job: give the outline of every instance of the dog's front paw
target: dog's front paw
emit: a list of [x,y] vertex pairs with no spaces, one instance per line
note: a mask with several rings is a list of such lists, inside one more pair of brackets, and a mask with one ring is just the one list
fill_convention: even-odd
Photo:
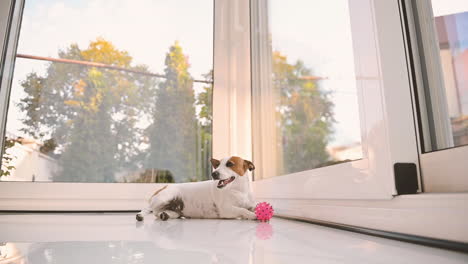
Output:
[[255,213],[249,211],[244,217],[245,219],[252,220],[256,220],[257,218]]

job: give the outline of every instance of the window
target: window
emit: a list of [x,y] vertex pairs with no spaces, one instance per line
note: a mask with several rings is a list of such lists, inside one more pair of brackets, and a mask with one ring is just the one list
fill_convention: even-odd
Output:
[[[254,193],[258,200],[267,201],[274,205],[276,214],[289,217],[338,223],[454,241],[466,241],[466,235],[460,230],[466,230],[466,202],[468,198],[467,193],[447,194],[418,194],[428,190],[428,183],[437,179],[440,188],[453,180],[451,172],[457,170],[461,181],[454,181],[459,189],[462,181],[466,193],[466,151],[461,147],[452,150],[460,150],[457,155],[432,156],[432,153],[419,154],[416,127],[419,125],[412,95],[425,96],[419,89],[426,86],[415,85],[414,81],[421,77],[411,66],[410,54],[419,58],[428,58],[417,53],[418,44],[406,41],[412,37],[405,34],[407,25],[403,24],[407,14],[421,15],[422,13],[405,9],[407,3],[425,4],[429,1],[352,1],[334,2],[332,9],[323,1],[290,1],[286,3],[273,0],[251,0],[252,98],[253,119],[252,124],[255,171]],[[321,41],[334,35],[333,26],[342,25],[337,21],[345,21],[348,17],[352,48],[350,54],[354,64],[350,66],[345,63],[335,71],[355,71],[346,84],[357,89],[346,103],[356,107],[359,118],[353,117],[354,122],[359,122],[358,135],[362,156],[357,159],[321,167],[310,158],[303,161],[310,168],[303,168],[297,172],[289,173],[282,168],[284,160],[284,148],[289,142],[280,140],[285,126],[279,117],[293,107],[284,109],[276,107],[282,102],[275,76],[273,58],[275,49],[299,55],[287,55],[287,65],[292,69],[299,56],[307,56],[314,53],[315,45],[322,47]],[[409,170],[403,175],[405,179],[418,179],[421,172],[424,180],[424,188],[412,189],[413,195],[403,195],[396,187],[397,172],[393,170],[402,163]],[[291,79],[297,81],[291,85],[288,78],[284,78],[288,90],[308,81],[299,79],[296,73]],[[328,41],[328,46],[347,51],[349,42],[343,41],[339,43]],[[309,82],[326,91],[328,83],[324,80]],[[292,154],[300,159],[300,151],[307,150],[305,143]],[[303,59],[304,66],[312,67],[314,61]],[[424,15],[424,25],[429,25],[432,17]],[[325,46],[317,57],[329,55]],[[432,70],[427,76],[434,77],[440,72]],[[323,15],[324,19],[314,23],[310,22]],[[426,47],[438,42],[424,41]],[[427,172],[433,172],[435,178],[428,178]],[[301,50],[302,42],[307,48],[306,52]],[[440,229],[440,223],[451,228]],[[279,25],[288,25],[283,28],[278,32]],[[343,54],[336,62],[344,60]],[[454,216],[447,219],[447,213]],[[421,62],[421,67],[429,66]],[[448,121],[447,116],[439,116]],[[324,31],[328,34],[317,34]]]
[[[402,36],[398,3],[391,1],[336,1],[332,3],[296,0],[288,3],[272,0],[251,1],[252,112],[253,154],[256,166],[254,188],[257,196],[264,199],[390,199],[397,194],[392,166],[396,163],[417,163],[416,141],[412,111],[409,82]],[[417,166],[413,171],[417,175]]]
[[198,181],[207,179],[211,170],[207,161],[211,155],[211,143],[213,63],[213,0],[191,1],[55,1],[25,0],[13,75],[6,127],[6,138],[2,160],[1,181],[142,183]]
[[348,1],[334,1],[329,3],[305,0],[283,1],[269,0],[271,1],[258,1],[262,14],[254,27],[252,39],[253,43],[253,62],[259,70],[253,72],[253,113],[257,121],[254,125],[256,132],[254,142],[262,146],[254,147],[254,157],[261,159],[268,159],[268,169],[263,168],[256,172],[256,179],[288,174],[363,158],[361,143],[360,122],[352,37]]
[[[399,163],[412,163],[411,177],[423,175],[425,191],[466,191],[466,147],[455,142],[453,120],[448,113],[447,72],[459,79],[457,66],[450,71],[442,69],[448,65],[436,62],[449,53],[447,60],[453,60],[464,40],[463,34],[448,44],[450,51],[440,49],[432,8],[428,1],[382,1],[378,0],[334,1],[333,5],[324,1],[226,0],[186,2],[148,1],[117,1],[69,2],[0,0],[0,31],[2,79],[0,89],[0,127],[8,131],[2,170],[11,172],[0,181],[0,210],[135,210],[142,207],[142,199],[170,181],[200,180],[204,170],[209,171],[207,159],[213,145],[214,158],[236,155],[253,160],[256,166],[253,187],[256,199],[273,203],[277,214],[320,220],[443,239],[465,241],[467,195],[462,193],[439,195],[401,195],[396,188],[394,166]],[[14,175],[20,168],[11,162],[24,161],[25,169],[54,172],[47,177],[29,172]],[[455,25],[444,18],[448,38],[459,21],[457,16]],[[191,164],[194,178],[181,177],[187,164]],[[186,142],[178,142],[173,138],[185,138],[184,131],[195,131]],[[65,158],[72,161],[69,174],[63,174]],[[162,153],[160,143],[170,143],[170,150]],[[40,166],[31,166],[41,157],[47,161]],[[84,178],[64,179],[59,177],[74,174]],[[22,183],[10,180],[27,174]],[[439,188],[449,182],[455,183],[449,189]],[[35,153],[26,160],[20,153]],[[459,92],[457,101],[464,102],[464,95]],[[76,167],[93,173],[78,173]],[[100,14],[89,15],[102,6]],[[450,228],[439,229],[441,221]],[[20,33],[18,23],[24,18]],[[9,103],[8,124],[5,120]],[[59,32],[53,28],[66,28]],[[161,182],[143,184],[136,182]]]

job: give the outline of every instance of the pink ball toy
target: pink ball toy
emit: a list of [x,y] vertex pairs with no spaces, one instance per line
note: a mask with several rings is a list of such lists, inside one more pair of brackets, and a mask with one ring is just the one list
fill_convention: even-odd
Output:
[[272,207],[269,203],[265,202],[264,202],[257,204],[257,205],[255,209],[255,213],[258,221],[259,220],[265,222],[265,221],[269,221],[272,217],[274,213],[274,211]]

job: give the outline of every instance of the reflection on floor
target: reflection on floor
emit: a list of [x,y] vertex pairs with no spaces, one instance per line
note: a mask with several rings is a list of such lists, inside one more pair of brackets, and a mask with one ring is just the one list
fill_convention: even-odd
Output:
[[468,255],[459,253],[359,234],[288,220],[274,219],[268,223],[239,220],[170,220],[166,222],[155,221],[149,218],[142,222],[136,222],[133,214],[2,214],[0,218],[0,263],[18,264],[23,263],[104,263],[228,263],[393,263],[468,263]]

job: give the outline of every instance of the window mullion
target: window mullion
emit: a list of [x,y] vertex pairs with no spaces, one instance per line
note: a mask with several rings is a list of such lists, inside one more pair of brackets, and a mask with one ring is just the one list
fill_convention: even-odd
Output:
[[218,158],[233,155],[241,156],[247,159],[251,159],[251,116],[250,51],[250,35],[249,0],[230,1],[228,0],[216,0],[215,5],[214,50],[214,77],[213,100],[213,156]]

